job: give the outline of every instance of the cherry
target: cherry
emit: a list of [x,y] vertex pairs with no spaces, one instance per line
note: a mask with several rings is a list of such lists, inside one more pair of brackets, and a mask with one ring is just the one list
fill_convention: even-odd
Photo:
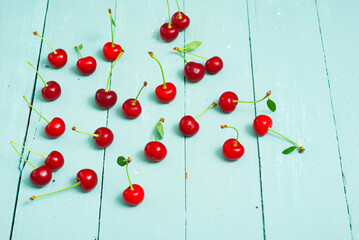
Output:
[[60,85],[56,82],[54,81],[50,81],[46,83],[40,74],[33,65],[29,62],[27,62],[36,72],[38,74],[45,86],[42,90],[41,93],[44,99],[49,101],[53,101],[57,99],[61,94],[61,89]]
[[35,31],[36,32],[33,32],[34,35],[39,37],[49,46],[52,51],[52,52],[48,54],[48,61],[51,66],[55,68],[62,68],[67,62],[67,53],[62,49],[58,49],[54,50],[48,42],[40,35]]
[[56,151],[52,151],[46,158],[44,164],[48,166],[49,166],[52,171],[56,171],[60,169],[64,164],[64,158],[62,154],[60,152]]
[[105,58],[109,61],[113,61],[117,59],[122,49],[122,48],[119,44],[115,44],[114,42],[113,31],[113,26],[117,27],[116,26],[115,22],[112,16],[112,12],[110,8],[108,10],[110,16],[111,26],[111,35],[112,41],[105,44],[103,48],[103,54]]
[[211,74],[215,74],[219,72],[223,67],[223,62],[221,58],[217,56],[214,56],[206,61],[205,66],[205,70],[206,68],[207,73]]
[[66,128],[65,125],[64,121],[61,118],[57,117],[53,118],[51,121],[51,122],[48,120],[35,109],[29,102],[26,98],[27,97],[23,96],[24,99],[27,103],[30,108],[31,108],[38,114],[48,123],[44,130],[45,134],[49,137],[52,138],[56,138],[60,136],[64,133]]
[[154,56],[153,52],[149,52],[151,51],[148,52],[151,57],[156,60],[160,67],[162,75],[163,80],[163,84],[156,87],[155,93],[158,100],[164,103],[168,103],[172,101],[175,97],[177,92],[176,89],[175,85],[169,82],[166,83],[165,80],[163,69],[158,59]]
[[182,31],[184,30],[189,26],[190,22],[190,21],[189,17],[182,12],[181,13],[180,8],[177,0],[175,0],[178,10],[179,11],[174,14],[173,13],[172,19],[173,25],[174,25],[179,29],[177,30]]
[[294,145],[282,151],[283,154],[288,154],[295,150],[296,149],[298,149],[300,153],[303,153],[305,151],[304,147],[299,145],[293,141],[281,134],[277,132],[271,128],[273,124],[272,120],[269,116],[265,115],[259,115],[254,119],[253,126],[254,131],[260,136],[262,136],[266,135],[268,131],[270,131],[280,136],[293,144]]
[[236,139],[232,138],[229,139],[225,141],[225,142],[223,145],[222,150],[224,157],[231,161],[233,161],[237,160],[242,157],[245,151],[244,147],[240,144],[238,140],[239,134],[236,128],[229,126],[225,125],[221,125],[220,126],[222,129],[227,128],[231,128],[235,130],[237,134],[237,135]]
[[205,74],[205,68],[202,64],[194,62],[187,62],[184,68],[184,75],[188,81],[189,80],[191,82],[197,82],[203,79],[203,78]]
[[107,83],[106,88],[107,89],[100,89],[96,92],[95,97],[95,101],[98,106],[103,109],[108,109],[112,107],[116,104],[117,100],[117,94],[113,91],[109,90],[109,86],[113,68],[118,59],[123,55],[124,51],[125,50],[121,50],[120,54],[118,55],[116,59],[113,63],[111,67]]
[[97,64],[95,58],[91,57],[93,56],[82,57],[80,50],[84,47],[83,46],[81,43],[79,46],[75,46],[76,51],[77,51],[80,56],[80,58],[77,62],[77,68],[80,73],[84,75],[91,75],[96,69]]
[[214,103],[212,103],[210,107],[196,117],[194,119],[192,116],[188,115],[185,116],[180,120],[179,125],[179,129],[184,136],[188,136],[189,137],[195,135],[199,130],[199,125],[197,121],[195,120],[198,118],[203,114],[213,107],[214,107],[218,104]]
[[176,39],[179,33],[179,31],[176,26],[171,25],[170,9],[169,6],[168,0],[167,1],[168,12],[169,18],[169,22],[162,25],[160,29],[160,36],[164,41],[169,42],[170,42]]
[[162,117],[159,122],[156,125],[154,134],[155,136],[155,141],[150,141],[152,142],[147,143],[144,149],[144,154],[145,156],[149,161],[156,162],[162,161],[167,155],[167,150],[165,146],[161,142],[157,141],[157,130],[160,134],[160,135],[162,139],[164,135],[162,122],[163,124],[164,120]]
[[140,90],[135,99],[132,98],[128,99],[123,103],[122,108],[123,114],[128,118],[132,119],[136,118],[141,114],[142,110],[141,106],[139,101],[137,100],[143,88],[147,86],[147,83],[146,80]]
[[73,131],[87,135],[93,136],[95,143],[99,148],[107,148],[113,142],[114,138],[114,136],[112,132],[109,128],[103,127],[101,127],[95,130],[94,134],[78,131],[74,125],[72,128]]
[[122,156],[119,156],[117,160],[118,165],[122,166],[120,167],[126,166],[126,172],[129,182],[130,186],[126,189],[123,192],[123,200],[128,204],[134,206],[138,205],[143,201],[144,197],[144,191],[142,187],[140,185],[136,184],[132,184],[129,176],[128,169],[128,165],[131,161],[131,157],[130,157],[127,159]]
[[91,190],[95,188],[98,182],[98,178],[96,172],[90,169],[81,169],[77,174],[77,178],[76,176],[77,183],[69,187],[53,192],[49,193],[30,197],[29,200],[34,200],[37,198],[38,198],[50,195],[67,190],[79,185],[81,185],[81,189],[85,192],[91,191]]

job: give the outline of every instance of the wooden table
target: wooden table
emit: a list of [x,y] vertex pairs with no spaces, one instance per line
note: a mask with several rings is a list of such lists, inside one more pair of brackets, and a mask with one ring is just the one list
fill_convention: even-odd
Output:
[[[359,82],[358,1],[270,0],[180,1],[180,5],[191,20],[190,27],[171,43],[164,43],[159,37],[159,27],[168,20],[166,1],[98,1],[11,0],[0,2],[0,28],[1,118],[2,126],[0,179],[1,183],[0,226],[0,239],[207,239],[359,239],[358,137],[359,97],[358,90]],[[65,167],[54,174],[52,183],[43,188],[31,186],[28,176],[33,168],[23,162],[9,144],[12,139],[46,155],[55,148],[65,156]],[[237,93],[241,100],[258,100],[270,89],[278,110],[272,114],[263,102],[255,104],[239,104],[232,114],[224,114],[218,107],[200,117],[200,132],[192,138],[183,138],[178,129],[178,122],[184,114],[196,115],[218,99],[221,93],[231,90]],[[195,39],[204,43],[194,52],[205,57],[221,56],[224,62],[224,69],[217,75],[207,75],[199,83],[190,83],[183,78],[184,61],[172,48],[176,46],[181,47]],[[116,23],[115,40],[123,46],[126,52],[114,69],[111,86],[118,94],[118,103],[108,111],[101,110],[94,104],[94,95],[97,89],[105,87],[111,64],[103,59],[102,45],[110,39],[109,6],[113,11]],[[274,120],[273,128],[304,145],[306,152],[284,155],[280,152],[291,144],[272,134],[258,138],[252,128],[253,119],[259,114],[267,114]],[[79,187],[62,193],[33,201],[27,200],[30,196],[56,190],[74,184],[77,171],[83,168],[93,168],[99,176],[99,185],[92,191],[84,194]],[[129,186],[125,171],[116,164],[118,155],[131,156],[133,160],[129,168],[133,183],[141,184],[145,190],[145,201],[137,207],[129,207],[122,201],[122,191]],[[154,164],[146,160],[143,154],[145,144],[154,139],[153,132],[155,124],[161,117],[165,118],[165,136],[162,142],[167,146],[168,156],[164,161]],[[25,105],[22,95],[27,96],[41,113],[49,118],[60,116],[66,121],[67,131],[59,139],[48,139],[44,133],[45,122]],[[146,53],[150,50],[154,52],[163,65],[167,81],[174,83],[178,91],[176,99],[169,104],[161,104],[155,99],[154,88],[162,82],[159,66]],[[219,129],[220,123],[238,127],[241,142],[245,148],[245,155],[236,162],[225,161],[221,149],[223,141],[236,135],[233,131]],[[92,132],[100,126],[108,126],[115,134],[115,142],[106,150],[97,149],[91,138],[71,132],[73,124],[84,131]],[[46,81],[57,80],[62,88],[62,96],[54,102],[44,102],[40,93],[43,84],[28,65],[27,60],[36,65]],[[150,84],[139,97],[144,111],[137,120],[124,119],[120,105],[128,98],[135,96],[144,80]],[[62,70],[48,67],[47,56],[51,49],[38,38],[33,36],[32,31],[38,31],[56,48],[64,48],[68,54],[68,63]],[[86,77],[79,74],[76,69],[77,54],[73,46],[84,44],[83,55],[92,55],[98,60],[98,68],[93,75]],[[23,150],[24,155],[37,167],[44,163],[42,158]],[[170,1],[172,13],[176,11],[175,1]],[[188,59],[202,61],[188,55]]]

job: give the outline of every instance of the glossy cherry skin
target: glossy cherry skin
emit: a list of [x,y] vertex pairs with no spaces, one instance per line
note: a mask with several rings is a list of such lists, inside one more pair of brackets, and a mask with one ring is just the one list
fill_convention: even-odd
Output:
[[62,135],[65,131],[65,125],[64,121],[60,118],[58,117],[54,117],[51,122],[46,126],[44,130],[46,135],[51,138],[56,138]]
[[101,108],[104,109],[108,109],[112,107],[116,104],[117,100],[117,95],[114,91],[108,90],[110,91],[105,91],[105,89],[100,89],[96,92],[95,97],[96,104]]
[[116,60],[116,59],[120,53],[122,49],[122,48],[119,44],[115,44],[115,42],[113,48],[112,46],[112,42],[108,42],[104,45],[103,50],[103,54],[105,58],[109,61],[113,61]]
[[123,195],[123,200],[128,204],[134,206],[138,205],[143,201],[144,197],[144,192],[143,188],[139,185],[137,184],[133,184],[133,189],[132,191],[130,186],[126,189],[124,190]]
[[132,98],[130,98],[123,103],[122,108],[123,114],[128,118],[132,119],[136,118],[141,114],[142,110],[141,106],[139,101],[137,99],[134,105],[132,103],[136,100]]
[[261,136],[263,136],[268,133],[268,128],[272,127],[273,123],[271,118],[269,116],[263,115],[258,115],[254,120],[253,124],[253,128],[256,133]]
[[176,89],[175,85],[169,82],[166,82],[166,89],[163,88],[164,85],[163,84],[156,87],[155,92],[156,96],[158,99],[160,101],[164,103],[168,103],[172,101],[175,98],[176,94]]
[[56,151],[52,151],[47,157],[45,160],[44,164],[49,167],[52,171],[56,171],[60,169],[64,164],[64,158],[62,154],[60,152]]
[[95,188],[98,182],[98,178],[96,172],[90,169],[81,169],[77,174],[77,182],[81,182],[81,184],[80,184],[83,191],[86,192],[90,191]]
[[[233,161],[237,160],[242,157],[245,151],[243,146],[237,141],[233,138],[226,140],[225,143],[223,145],[222,150],[224,157],[231,161]],[[235,143],[237,143],[237,146],[234,146]]]
[[112,132],[109,128],[104,127],[100,127],[93,133],[99,136],[97,137],[93,137],[95,141],[95,144],[100,148],[107,148],[113,142],[114,138],[114,136]]
[[77,61],[77,68],[80,73],[84,75],[90,75],[95,71],[97,66],[97,62],[96,62],[95,58],[91,57],[92,56],[89,56],[82,58]]
[[51,181],[52,177],[52,172],[49,166],[45,165],[43,165],[33,170],[30,175],[30,180],[34,186],[41,187],[45,186],[46,185]]
[[57,54],[56,54],[52,52],[48,54],[48,61],[51,66],[55,68],[62,68],[67,62],[67,53],[62,49],[56,49]]
[[177,12],[173,14],[172,18],[172,22],[174,26],[176,26],[179,31],[183,31],[184,30],[189,26],[190,22],[190,21],[189,17],[182,12],[181,13],[181,18],[180,20],[179,16],[178,12]]
[[59,84],[57,82],[53,81],[50,81],[46,83],[48,85],[43,88],[42,89],[41,93],[44,99],[48,101],[53,101],[60,97],[61,93],[61,88]]
[[161,26],[160,31],[160,36],[164,41],[169,42],[170,42],[176,39],[179,33],[179,32],[176,26],[172,25],[171,24],[171,28],[168,27],[168,23],[165,23]]
[[160,142],[156,141],[152,141],[148,143],[147,143],[144,149],[144,154],[147,159],[152,162],[158,162],[163,160],[167,155],[167,150],[165,146],[165,145]]
[[189,137],[195,135],[199,130],[199,126],[198,122],[191,116],[187,115],[180,120],[179,127],[179,129],[184,136],[188,136]]
[[202,64],[194,62],[187,62],[184,68],[184,75],[188,81],[189,80],[191,82],[197,82],[201,80],[202,80],[205,75],[205,68]]
[[233,102],[233,100],[238,100],[238,96],[234,93],[230,91],[227,91],[222,94],[219,99],[218,104],[222,111],[226,113],[229,113],[234,111],[238,103],[239,102]]
[[207,72],[207,73],[211,74],[215,74],[219,72],[223,67],[223,62],[221,58],[217,56],[216,56],[207,60],[205,64],[205,68]]

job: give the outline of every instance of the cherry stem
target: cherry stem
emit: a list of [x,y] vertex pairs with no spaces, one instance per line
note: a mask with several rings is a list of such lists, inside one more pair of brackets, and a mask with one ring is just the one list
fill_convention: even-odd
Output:
[[172,49],[178,51],[178,52],[182,57],[187,64],[188,62],[182,53],[179,49],[180,48],[175,47]]
[[165,121],[163,120],[165,119],[161,118],[158,123],[157,123],[154,131],[156,131],[154,133],[155,137],[155,141],[157,141],[157,131],[159,124],[163,123]]
[[110,8],[107,10],[109,11],[111,26],[111,36],[112,42],[111,47],[114,47],[114,43],[113,30],[113,23],[112,12]]
[[30,200],[36,200],[34,199],[50,195],[64,191],[72,188],[81,184],[81,182],[78,182],[73,185],[63,189],[49,193],[41,195],[33,196],[28,199]]
[[46,88],[48,85],[44,80],[40,74],[34,66],[28,61],[27,63],[34,69],[39,76],[43,82]]
[[57,53],[47,41],[40,35],[35,31],[36,32],[33,32],[34,35],[39,37],[50,47],[54,54],[58,54]]
[[145,81],[143,85],[137,95],[135,99],[132,103],[132,105],[136,105],[135,104],[143,88],[147,86],[147,82]]
[[25,162],[29,164],[35,169],[37,168],[27,160],[16,148],[13,144],[14,143],[16,143],[12,141],[10,142],[12,146],[15,150],[21,157]]
[[131,191],[135,190],[134,189],[129,176],[128,169],[128,165],[131,161],[131,157],[129,157],[126,163],[126,171],[128,179],[130,186]]
[[213,102],[209,108],[208,108],[196,117],[193,119],[197,119],[198,118],[203,114],[212,108],[218,105],[214,102]]
[[168,0],[165,1],[167,1],[167,5],[169,18],[168,28],[171,28],[171,22],[170,9]]
[[78,133],[79,133],[92,136],[95,137],[99,137],[99,135],[97,134],[93,134],[80,131],[76,130],[76,128],[74,125],[72,128],[73,132],[74,131]]
[[182,15],[181,14],[179,5],[177,0],[175,0],[176,4],[177,4],[178,12],[178,19],[182,19]]
[[208,59],[198,55],[192,53],[181,48],[176,48],[175,50],[187,53],[194,56],[201,58],[207,61]]
[[237,134],[236,138],[236,142],[232,145],[235,147],[237,147],[238,143],[239,133],[237,129],[231,126],[225,125],[221,125],[219,126],[223,129],[226,128],[230,128],[235,130]]
[[40,117],[41,117],[48,123],[50,123],[50,121],[48,120],[34,108],[29,102],[26,98],[27,97],[23,96],[24,100],[28,103],[29,107],[31,107],[36,113],[40,115]]
[[160,62],[159,61],[154,55],[153,52],[150,51],[148,52],[151,57],[156,60],[160,67],[162,75],[163,81],[163,89],[167,89],[166,82],[165,83],[165,78],[164,74],[163,69]]
[[271,93],[271,91],[267,91],[266,95],[261,99],[260,100],[252,101],[245,101],[233,100],[233,102],[242,103],[255,103],[260,102],[267,98],[269,98],[269,97]]
[[119,58],[123,55],[124,51],[123,49],[122,49],[119,54],[118,56],[112,64],[109,75],[105,91],[106,92],[110,91],[109,90],[109,85],[112,74],[112,71],[115,64]]
[[75,48],[80,56],[80,58],[83,58],[81,54],[80,50],[78,46],[75,46]]
[[48,157],[44,155],[36,152],[18,143],[13,141],[10,142],[12,145],[15,144],[21,147],[22,148],[23,148],[33,153],[43,157],[46,158]]
[[268,131],[269,129],[272,133],[273,132],[278,135],[290,142],[294,145],[300,150],[302,151],[303,148],[304,150],[303,146],[300,146],[296,143],[288,138],[277,132],[271,128],[269,126]]

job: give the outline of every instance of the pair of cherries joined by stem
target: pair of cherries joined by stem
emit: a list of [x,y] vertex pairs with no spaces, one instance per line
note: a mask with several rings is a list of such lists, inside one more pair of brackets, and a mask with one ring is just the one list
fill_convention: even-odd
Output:
[[273,122],[271,118],[269,116],[265,115],[259,115],[254,119],[253,126],[254,131],[260,136],[264,136],[265,135],[270,131],[280,136],[293,144],[294,145],[282,151],[283,154],[288,154],[292,152],[297,148],[300,153],[304,153],[305,150],[304,147],[299,145],[293,141],[279,133],[272,129]]
[[44,84],[45,85],[42,89],[41,94],[44,99],[48,101],[53,101],[60,97],[61,93],[61,88],[59,84],[55,81],[51,81],[45,82],[45,81],[35,67],[29,62],[27,62],[36,72],[37,73]]
[[156,60],[160,67],[162,75],[163,80],[163,84],[160,85],[156,87],[155,92],[155,94],[159,101],[163,102],[164,103],[168,103],[172,101],[175,97],[177,92],[176,89],[175,85],[169,82],[166,82],[162,66],[158,59],[154,56],[153,52],[148,51],[149,55],[155,60]]
[[[56,171],[60,169],[64,164],[64,160],[63,156],[60,152],[56,151],[53,151],[47,156],[44,155],[34,151],[16,142],[12,141],[10,143],[15,150],[20,156],[23,160],[34,168],[30,175],[30,180],[33,185],[38,187],[42,187],[46,185],[51,181],[52,177],[52,171]],[[14,145],[15,144],[22,148],[27,150],[40,156],[45,158],[44,165],[41,166],[37,168],[31,163],[18,151]]]
[[225,141],[222,148],[222,151],[225,158],[231,161],[233,161],[237,160],[242,157],[245,151],[244,147],[242,146],[238,140],[239,136],[238,130],[235,128],[231,126],[225,125],[221,125],[219,126],[223,129],[226,128],[230,128],[235,130],[237,134],[236,138],[231,138]]
[[98,106],[103,109],[109,109],[115,105],[117,101],[117,95],[115,91],[109,90],[110,84],[110,80],[112,75],[112,71],[115,64],[119,58],[123,55],[124,51],[123,49],[122,49],[115,60],[112,64],[108,78],[107,82],[106,89],[98,89],[95,95],[95,101]]
[[97,64],[96,60],[92,56],[82,57],[81,51],[83,47],[83,46],[81,43],[79,46],[75,46],[75,48],[78,53],[80,57],[80,59],[78,60],[76,65],[79,72],[84,75],[91,75],[96,70]]
[[128,99],[123,103],[122,108],[122,109],[124,116],[130,119],[132,119],[136,118],[141,114],[142,110],[142,108],[140,102],[139,103],[138,98],[143,88],[147,86],[147,82],[145,81],[143,85],[137,95],[135,99],[132,98]]
[[192,116],[188,115],[185,116],[180,120],[179,125],[179,129],[181,133],[185,136],[189,137],[195,135],[199,130],[199,123],[195,120],[198,118],[203,114],[209,110],[218,105],[214,102],[213,102],[210,107],[196,117],[194,119]]
[[218,104],[222,111],[226,113],[230,113],[234,111],[238,103],[257,103],[267,99],[267,106],[273,113],[276,109],[276,105],[274,101],[270,99],[271,91],[267,91],[266,95],[261,99],[256,101],[240,101],[239,102],[238,97],[234,92],[228,91],[221,95],[219,99]]
[[159,122],[156,124],[155,129],[154,135],[155,137],[155,141],[150,141],[152,142],[147,143],[144,149],[144,154],[147,159],[152,162],[159,162],[163,160],[167,155],[167,150],[165,146],[165,145],[158,141],[157,140],[157,131],[162,139],[164,136],[163,124],[164,120],[162,117]]
[[73,126],[72,129],[75,132],[87,135],[92,136],[94,140],[96,145],[100,148],[106,148],[111,145],[112,141],[113,143],[114,137],[113,133],[109,128],[103,127],[101,127],[95,130],[95,131],[93,134],[85,132],[79,131],[77,130],[75,126]]
[[58,49],[54,50],[48,42],[40,35],[35,31],[36,32],[33,32],[34,35],[39,37],[49,46],[52,51],[52,52],[48,54],[48,61],[51,66],[55,68],[62,68],[67,62],[67,53],[62,49]]
[[105,58],[109,61],[113,61],[116,60],[121,52],[122,48],[119,44],[114,43],[114,40],[113,27],[117,27],[116,26],[115,22],[112,16],[112,12],[110,8],[108,10],[110,18],[111,28],[111,42],[108,42],[104,45],[103,50],[103,54]]
[[128,179],[130,186],[124,190],[122,195],[124,200],[128,205],[135,206],[139,205],[143,200],[144,198],[144,191],[142,187],[140,185],[136,184],[132,184],[129,176],[128,169],[128,164],[132,161],[131,157],[126,158],[122,156],[118,156],[117,161],[118,165],[122,167],[126,165],[126,171]]
[[33,196],[30,197],[29,200],[34,200],[37,198],[38,198],[50,195],[64,191],[70,189],[79,185],[81,185],[81,189],[85,192],[88,192],[94,189],[96,186],[98,182],[98,178],[96,172],[91,169],[81,169],[77,174],[77,178],[76,176],[77,183],[76,183],[69,187],[53,192],[45,194]]
[[[178,12],[177,12],[171,17],[169,4],[167,0],[167,4],[169,20],[168,23],[165,23],[161,26],[160,31],[160,37],[166,42],[170,42],[176,39],[179,33],[179,31],[183,31],[184,30],[189,26],[190,22],[190,21],[189,17],[182,12],[180,10],[177,0],[175,0],[178,8]],[[171,25],[171,21],[172,19],[172,23]]]
[[48,123],[44,130],[45,134],[49,137],[52,138],[56,138],[62,135],[65,131],[66,127],[64,122],[61,118],[57,117],[54,118],[50,121],[48,120],[34,108],[26,98],[27,97],[23,96],[24,100],[27,102],[28,106],[34,110],[38,115]]

